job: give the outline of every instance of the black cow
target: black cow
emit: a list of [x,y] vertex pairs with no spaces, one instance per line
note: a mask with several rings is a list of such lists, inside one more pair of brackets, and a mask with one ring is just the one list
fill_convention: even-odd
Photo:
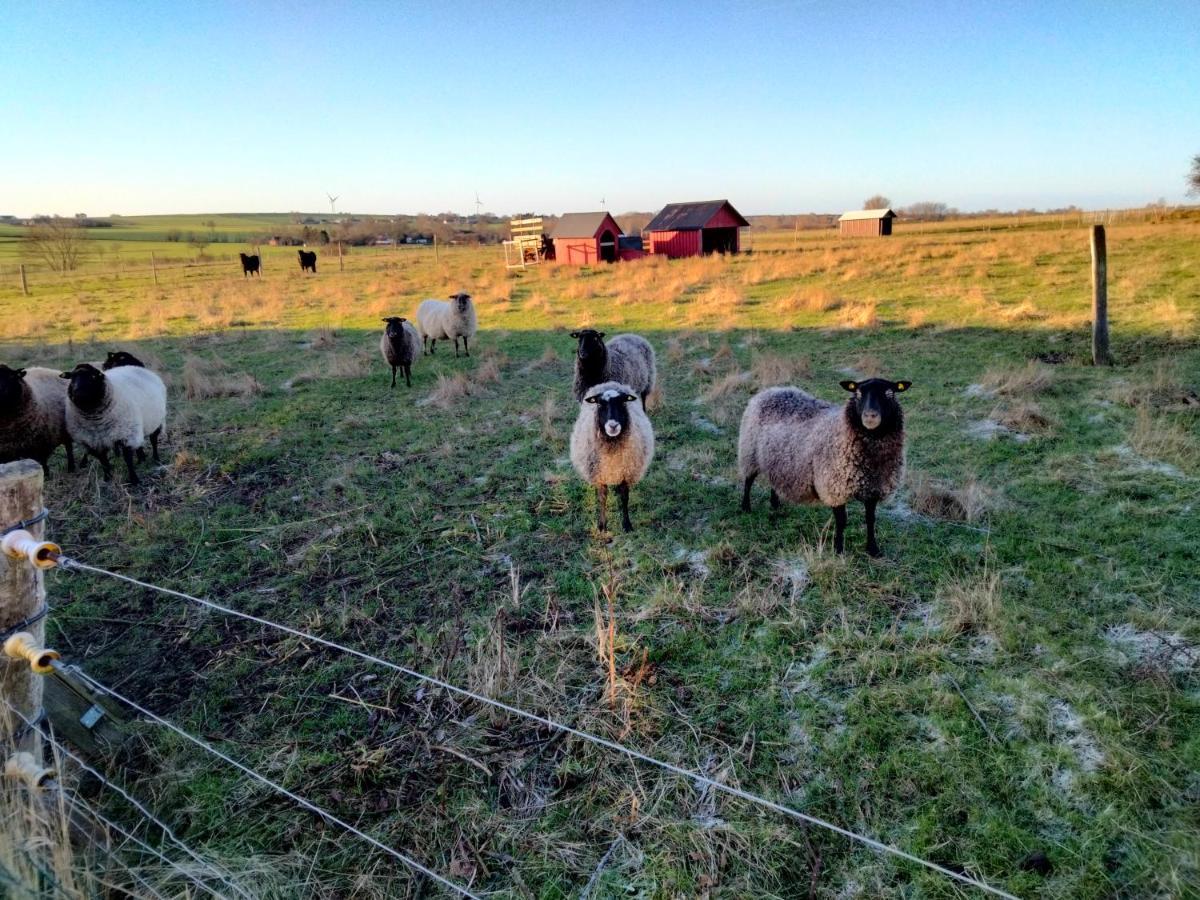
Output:
[[299,261],[302,271],[310,271],[315,275],[317,271],[316,265],[317,255],[315,251],[298,250]]
[[252,275],[260,275],[260,258],[257,254],[251,255],[244,253],[239,253],[242,265],[244,277]]

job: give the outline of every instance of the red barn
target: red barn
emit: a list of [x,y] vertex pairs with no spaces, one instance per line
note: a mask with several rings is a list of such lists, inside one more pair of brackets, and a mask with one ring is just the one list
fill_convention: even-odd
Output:
[[841,234],[851,236],[887,236],[892,234],[892,220],[896,218],[896,214],[889,208],[850,211],[844,214],[839,219],[839,229]]
[[726,200],[668,204],[646,227],[649,238],[648,253],[674,258],[701,255],[714,252],[735,253],[740,249],[739,228],[749,227],[749,222]]
[[559,263],[586,264],[598,262],[615,262],[618,258],[618,239],[623,233],[619,225],[608,212],[571,213],[565,214],[560,218],[551,234],[555,251],[555,261]]

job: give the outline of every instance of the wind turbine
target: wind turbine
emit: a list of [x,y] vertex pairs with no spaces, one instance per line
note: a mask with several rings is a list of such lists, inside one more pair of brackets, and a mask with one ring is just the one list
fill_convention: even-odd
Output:
[[602,210],[606,209],[606,198],[602,196],[600,203]]
[[336,201],[340,195],[333,195],[326,193],[329,200],[331,209],[331,216],[336,215],[335,206]]
[[475,195],[476,217],[477,223],[479,219],[482,203],[480,199],[476,189]]

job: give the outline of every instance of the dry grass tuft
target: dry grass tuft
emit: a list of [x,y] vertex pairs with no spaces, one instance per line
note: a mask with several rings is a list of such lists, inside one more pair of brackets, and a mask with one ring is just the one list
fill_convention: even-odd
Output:
[[223,361],[212,359],[207,360],[196,356],[188,356],[185,361],[183,369],[184,392],[187,399],[194,400],[222,397],[243,397],[259,395],[263,392],[263,385],[252,374],[231,372]]
[[971,476],[958,488],[930,478],[922,473],[914,473],[909,477],[910,506],[917,513],[931,518],[972,523],[981,520],[988,511],[998,505],[998,500],[994,491]]
[[1189,411],[1200,412],[1200,393],[1180,380],[1178,376],[1179,367],[1166,360],[1159,360],[1150,373],[1134,379],[1108,392],[1108,396],[1117,402],[1132,407],[1143,407],[1163,409],[1174,411]]
[[843,308],[837,322],[843,327],[861,329],[874,328],[879,326],[880,322],[877,311],[877,304],[873,301],[863,301],[854,303]]
[[956,634],[967,633],[987,633],[995,630],[1001,603],[1001,582],[999,574],[985,568],[981,574],[953,579],[939,586],[937,596],[946,611],[944,621],[947,629]]
[[319,350],[325,350],[333,348],[337,342],[337,337],[335,332],[329,328],[320,328],[313,332],[309,344],[310,349]]
[[842,304],[841,300],[825,287],[817,286],[811,286],[802,289],[793,294],[782,297],[775,305],[775,310],[780,313],[807,312],[827,312],[838,308]]
[[811,359],[805,355],[796,356],[773,354],[758,354],[753,361],[752,370],[755,383],[759,388],[791,384],[798,380],[806,379],[811,376]]
[[980,383],[984,389],[998,395],[1022,398],[1030,397],[1050,390],[1054,384],[1054,369],[1039,362],[1032,361],[1018,368],[994,368],[985,373]]
[[992,412],[990,418],[1013,431],[1023,433],[1045,433],[1051,430],[1055,424],[1054,420],[1044,413],[1040,406],[1032,400],[1016,400],[1009,404],[996,407]]
[[465,374],[460,372],[452,376],[439,374],[437,384],[430,393],[421,403],[434,405],[442,409],[449,409],[462,399],[472,395],[477,390],[476,386]]
[[491,356],[486,359],[476,368],[473,379],[477,384],[495,383],[500,381],[502,376],[501,366],[503,361],[501,357],[495,356]]
[[753,379],[752,373],[735,370],[712,382],[704,391],[702,395],[705,400],[710,402],[716,400],[722,399],[750,384]]
[[884,376],[884,362],[876,355],[869,353],[861,353],[850,362],[850,367],[857,373],[859,378],[865,379]]
[[1135,421],[1129,432],[1128,444],[1139,456],[1171,464],[1184,469],[1194,468],[1200,456],[1200,450],[1190,432],[1163,415],[1152,413],[1149,409],[1142,407],[1137,410]]

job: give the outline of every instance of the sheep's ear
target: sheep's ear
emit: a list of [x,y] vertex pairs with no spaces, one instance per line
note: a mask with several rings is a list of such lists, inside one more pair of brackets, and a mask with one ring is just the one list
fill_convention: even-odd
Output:
[[902,380],[895,382],[894,390],[897,392],[903,392],[909,389],[912,383],[912,381]]
[[848,391],[853,392],[858,391],[858,383],[851,380],[845,380],[840,382],[841,387]]

